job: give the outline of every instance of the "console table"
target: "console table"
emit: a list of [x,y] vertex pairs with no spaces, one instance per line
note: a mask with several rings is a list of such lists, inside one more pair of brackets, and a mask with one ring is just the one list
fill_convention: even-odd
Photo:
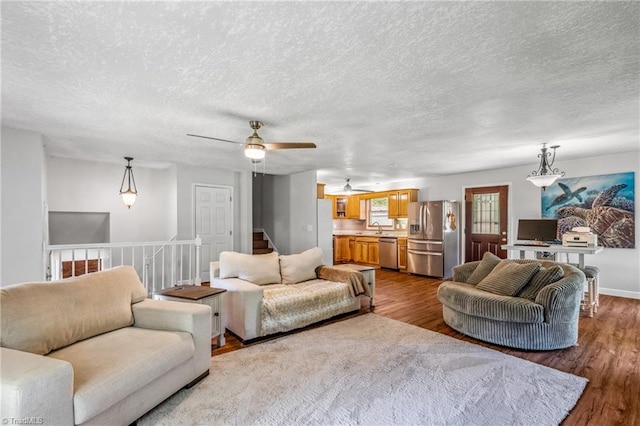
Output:
[[525,245],[503,245],[500,247],[504,250],[518,250],[520,253],[520,258],[524,260],[526,251],[537,252],[556,253],[575,254],[579,254],[579,261],[578,265],[579,269],[584,270],[584,254],[597,254],[603,251],[603,247],[600,246],[596,247],[568,247],[560,245],[539,246],[531,245],[523,246]]

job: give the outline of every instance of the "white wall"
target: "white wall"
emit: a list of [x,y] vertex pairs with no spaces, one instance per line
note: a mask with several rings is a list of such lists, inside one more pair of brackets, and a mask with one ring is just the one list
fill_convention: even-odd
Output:
[[261,178],[262,202],[261,210],[262,214],[261,220],[263,227],[273,241],[280,254],[295,254],[317,246],[317,204],[316,171],[309,171],[291,175],[283,176],[266,175]]
[[1,229],[2,235],[1,244],[2,248],[0,284],[1,286],[28,281],[41,281],[44,276],[42,256],[42,247],[44,235],[43,220],[46,192],[43,182],[46,178],[46,167],[44,163],[44,149],[41,135],[28,131],[5,128],[1,130],[1,191],[2,204]]
[[[635,171],[635,184],[636,210],[635,214],[636,230],[635,235],[636,241],[636,249],[620,249],[608,248],[598,255],[586,255],[585,264],[596,266],[600,268],[601,293],[625,297],[640,298],[640,232],[638,211],[640,192],[640,152],[633,152],[573,160],[563,160],[560,155],[554,165],[566,173],[566,177],[575,177]],[[425,179],[414,182],[416,187],[420,189],[419,197],[420,201],[427,200],[448,199],[463,200],[465,187],[484,186],[496,184],[510,184],[510,241],[515,239],[518,218],[541,218],[541,190],[524,179],[532,170],[531,165]],[[575,255],[572,261],[578,261]],[[516,256],[517,252],[510,255]]]
[[54,157],[47,157],[47,182],[49,211],[109,212],[111,220],[110,226],[112,242],[166,241],[175,234],[175,225],[171,222],[176,218],[172,211],[176,203],[170,199],[173,193],[172,172],[168,169],[154,169],[137,166],[135,159],[132,163],[138,194],[135,204],[129,209],[123,204],[119,191],[126,164],[124,158],[121,165],[116,164],[76,160]]

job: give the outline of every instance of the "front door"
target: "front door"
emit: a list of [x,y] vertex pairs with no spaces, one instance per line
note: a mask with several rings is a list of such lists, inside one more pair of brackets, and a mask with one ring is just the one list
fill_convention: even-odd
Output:
[[485,187],[467,188],[465,192],[465,262],[480,260],[484,253],[488,251],[503,259],[507,257],[507,252],[501,249],[501,245],[507,244],[508,214],[508,186]]
[[210,262],[219,259],[220,252],[233,250],[231,195],[231,188],[200,185],[195,185],[195,234],[202,238],[200,276],[203,281],[209,281]]

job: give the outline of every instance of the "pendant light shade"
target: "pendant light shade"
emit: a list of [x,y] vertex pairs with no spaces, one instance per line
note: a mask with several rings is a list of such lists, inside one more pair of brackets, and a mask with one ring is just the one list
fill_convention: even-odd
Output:
[[[546,190],[546,187],[554,183],[558,178],[563,177],[565,173],[556,168],[552,168],[555,158],[556,149],[560,147],[556,145],[549,147],[553,150],[553,154],[547,151],[546,144],[542,144],[541,152],[538,156],[540,159],[540,164],[538,170],[531,173],[526,179],[531,182],[536,186]],[[551,156],[551,161],[547,160]]]
[[[127,160],[127,164],[122,181],[120,190],[120,194],[122,198],[124,204],[129,208],[135,203],[137,195],[137,190],[131,164],[129,163],[134,159],[131,157],[124,157],[125,160]],[[125,187],[125,181],[127,186]]]

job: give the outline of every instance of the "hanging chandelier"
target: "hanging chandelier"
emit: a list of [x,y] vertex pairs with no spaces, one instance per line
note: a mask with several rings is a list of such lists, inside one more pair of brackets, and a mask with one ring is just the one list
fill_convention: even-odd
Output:
[[[541,153],[537,155],[540,159],[540,164],[538,170],[531,173],[526,179],[531,182],[536,186],[546,190],[546,187],[554,183],[559,178],[564,176],[565,172],[560,172],[558,168],[552,168],[555,158],[556,149],[560,147],[559,145],[554,145],[549,148],[553,149],[553,154],[549,152],[545,144],[542,144]],[[549,156],[552,159],[549,161]]]
[[[120,190],[120,194],[124,203],[129,209],[135,203],[137,195],[137,190],[133,174],[132,167],[129,163],[135,158],[131,157],[124,157],[127,162]],[[125,180],[127,183],[127,188],[125,191]]]

